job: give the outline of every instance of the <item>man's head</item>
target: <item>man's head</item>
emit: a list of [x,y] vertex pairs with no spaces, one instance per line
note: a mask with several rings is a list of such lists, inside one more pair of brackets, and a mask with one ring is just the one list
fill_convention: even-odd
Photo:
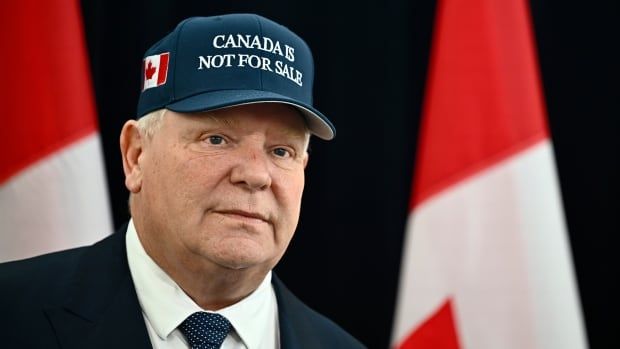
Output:
[[331,140],[335,131],[328,119],[313,108],[311,99],[313,72],[311,53],[305,43],[288,29],[257,15],[230,15],[218,17],[188,19],[145,53],[143,89],[138,107],[139,120],[126,123],[120,136],[127,187],[132,194],[131,211],[142,242],[148,253],[169,273],[200,272],[203,268],[235,270],[251,269],[263,275],[277,263],[288,245],[298,223],[310,133]]

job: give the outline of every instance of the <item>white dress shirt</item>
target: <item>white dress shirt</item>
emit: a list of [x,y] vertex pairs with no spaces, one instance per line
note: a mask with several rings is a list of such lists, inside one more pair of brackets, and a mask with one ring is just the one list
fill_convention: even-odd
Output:
[[[205,311],[188,296],[167,273],[162,270],[145,251],[139,239],[132,220],[129,221],[126,237],[126,243],[129,268],[141,307],[150,339],[154,349],[187,349],[189,346],[184,336],[177,327],[190,315],[199,311]],[[279,329],[276,297],[271,282],[271,272],[269,272],[258,288],[241,301],[215,312],[227,317],[233,328],[222,345],[221,349],[279,349]]]

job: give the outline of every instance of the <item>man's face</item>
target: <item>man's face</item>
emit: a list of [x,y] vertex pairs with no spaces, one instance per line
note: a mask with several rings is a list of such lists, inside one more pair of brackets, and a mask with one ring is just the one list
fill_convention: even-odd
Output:
[[147,241],[145,247],[154,247],[167,260],[175,260],[199,267],[205,263],[231,269],[255,267],[265,271],[271,269],[282,256],[297,226],[304,183],[304,170],[307,160],[308,134],[301,116],[290,106],[274,103],[263,103],[228,108],[206,113],[184,114],[166,111],[161,126],[150,139],[145,140],[138,162],[141,173],[139,190],[135,194],[133,212],[134,218],[145,228],[141,234]]

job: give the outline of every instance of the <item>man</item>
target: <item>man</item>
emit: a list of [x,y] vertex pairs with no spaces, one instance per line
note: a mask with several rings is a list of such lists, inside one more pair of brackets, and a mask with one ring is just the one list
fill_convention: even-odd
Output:
[[310,134],[330,140],[336,131],[328,119],[311,106],[313,64],[310,50],[302,40],[287,29],[263,17],[247,14],[188,19],[146,52],[143,64],[143,87],[138,105],[138,120],[129,120],[122,129],[120,143],[132,218],[118,233],[92,246],[42,256],[0,266],[2,347],[35,348],[359,348],[364,347],[347,333],[297,300],[271,272],[285,251],[298,222]]

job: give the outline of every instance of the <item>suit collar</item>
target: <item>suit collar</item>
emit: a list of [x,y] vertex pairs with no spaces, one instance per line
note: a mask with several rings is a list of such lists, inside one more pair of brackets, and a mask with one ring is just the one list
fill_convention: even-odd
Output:
[[141,310],[133,285],[127,263],[125,248],[125,226],[116,233],[85,250],[76,267],[72,283],[68,289],[66,301],[59,306],[51,307],[45,310],[46,314],[57,334],[58,340],[62,348],[109,348],[118,347],[147,348],[151,347]]

